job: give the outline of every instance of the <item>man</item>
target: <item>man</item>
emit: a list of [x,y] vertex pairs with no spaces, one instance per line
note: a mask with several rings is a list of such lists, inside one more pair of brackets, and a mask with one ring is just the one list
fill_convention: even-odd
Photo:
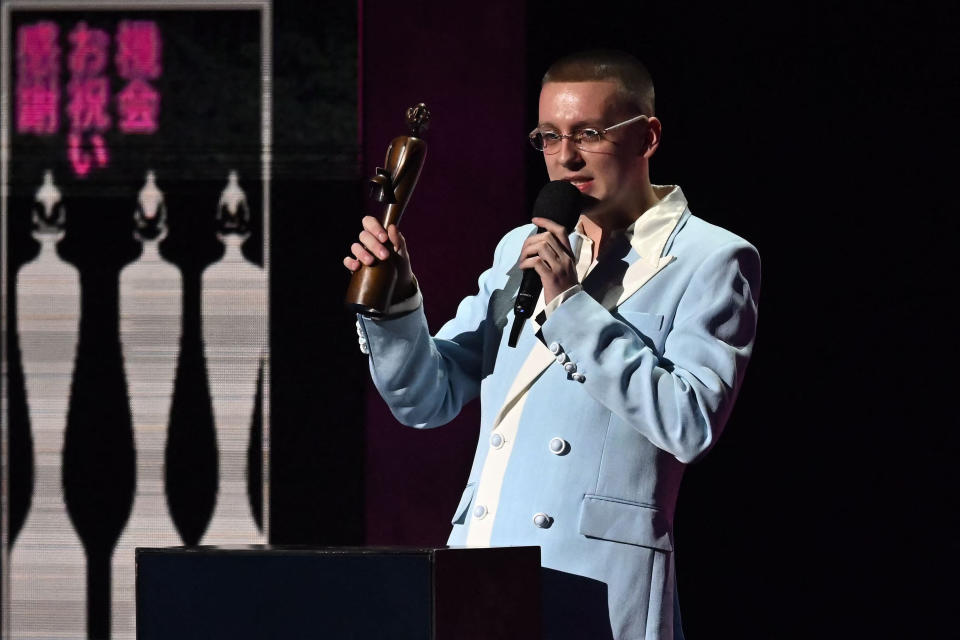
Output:
[[[358,319],[361,346],[369,352],[372,378],[398,420],[414,427],[431,427],[447,423],[470,398],[481,396],[482,414],[478,449],[449,540],[449,545],[540,545],[544,575],[544,624],[547,638],[682,638],[675,598],[672,523],[683,467],[713,446],[731,410],[753,347],[759,287],[759,256],[749,243],[692,215],[680,187],[651,186],[648,163],[661,141],[661,122],[654,116],[653,85],[643,65],[627,54],[600,51],[577,54],[556,62],[543,78],[537,127],[530,140],[543,154],[550,180],[567,180],[580,190],[587,205],[572,235],[550,220],[538,219],[505,235],[495,250],[493,266],[480,277],[478,293],[462,301],[455,316],[433,338],[429,335],[403,235],[368,216],[345,264],[350,271],[388,256],[387,239],[396,247],[401,267],[395,303],[387,320]],[[513,304],[523,269],[534,269],[543,281],[542,296],[515,349],[507,346]],[[599,631],[592,613],[598,605],[603,612]]]

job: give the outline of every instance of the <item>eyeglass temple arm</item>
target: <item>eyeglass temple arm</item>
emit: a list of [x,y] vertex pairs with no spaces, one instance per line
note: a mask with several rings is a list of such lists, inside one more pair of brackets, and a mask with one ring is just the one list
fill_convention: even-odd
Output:
[[649,117],[643,114],[642,114],[611,126],[603,130],[603,133],[610,131],[615,129],[632,123],[637,121],[641,119],[646,119]]

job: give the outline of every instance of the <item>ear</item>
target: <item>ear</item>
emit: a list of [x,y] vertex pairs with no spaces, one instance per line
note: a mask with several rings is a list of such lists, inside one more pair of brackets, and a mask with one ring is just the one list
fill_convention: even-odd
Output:
[[654,154],[660,143],[662,132],[662,126],[660,121],[655,117],[650,117],[647,124],[644,143],[641,148],[642,155],[648,160]]

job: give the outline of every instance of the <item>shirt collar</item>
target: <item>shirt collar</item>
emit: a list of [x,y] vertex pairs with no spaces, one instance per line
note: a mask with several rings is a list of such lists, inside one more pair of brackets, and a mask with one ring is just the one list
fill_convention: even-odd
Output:
[[[656,261],[662,256],[665,246],[677,223],[688,205],[687,201],[680,187],[675,185],[653,185],[653,189],[659,200],[655,205],[646,211],[622,232],[625,238],[641,258]],[[587,244],[589,240],[583,230],[581,214],[573,233],[582,239],[582,244]]]

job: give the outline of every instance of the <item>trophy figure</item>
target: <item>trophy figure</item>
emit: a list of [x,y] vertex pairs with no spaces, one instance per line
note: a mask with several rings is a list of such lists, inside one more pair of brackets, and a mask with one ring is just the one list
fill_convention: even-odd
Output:
[[112,640],[135,638],[135,547],[162,547],[182,544],[171,518],[165,492],[164,467],[166,441],[182,324],[182,278],[178,268],[160,257],[159,244],[167,234],[166,211],[163,194],[156,185],[154,172],[148,171],[134,215],[135,227],[134,236],[142,245],[141,256],[123,268],[120,274],[120,335],[127,389],[131,411],[136,462],[136,484],[131,512],[124,530],[113,551],[111,581],[112,600],[111,619],[111,636]]
[[245,194],[239,185],[237,172],[231,171],[219,202],[217,216],[218,238],[225,246],[225,256],[205,269],[202,278],[202,318],[204,349],[214,416],[216,440],[219,456],[219,477],[217,499],[213,515],[202,539],[201,544],[255,544],[267,541],[254,520],[248,494],[247,455],[257,390],[258,373],[265,358],[268,336],[268,311],[267,282],[264,270],[244,257],[241,247],[249,235],[250,215]]
[[41,244],[39,256],[21,267],[17,276],[17,330],[21,352],[34,453],[33,493],[29,511],[10,552],[9,631],[14,638],[85,638],[87,634],[87,584],[85,551],[68,514],[64,497],[62,472],[64,439],[79,330],[80,304],[80,281],[76,268],[59,257],[56,246],[65,234],[65,211],[59,190],[53,182],[52,172],[47,170],[43,184],[36,193],[33,211],[33,237]]
[[[407,124],[409,135],[394,138],[388,147],[384,168],[377,167],[375,175],[368,181],[372,184],[371,197],[384,205],[381,222],[385,229],[391,224],[398,224],[415,186],[421,171],[427,150],[426,142],[420,137],[429,124],[430,114],[425,104],[421,103],[407,110]],[[363,265],[352,275],[346,296],[346,306],[359,314],[376,317],[384,315],[391,302],[398,274],[393,252],[390,257],[369,266]]]

